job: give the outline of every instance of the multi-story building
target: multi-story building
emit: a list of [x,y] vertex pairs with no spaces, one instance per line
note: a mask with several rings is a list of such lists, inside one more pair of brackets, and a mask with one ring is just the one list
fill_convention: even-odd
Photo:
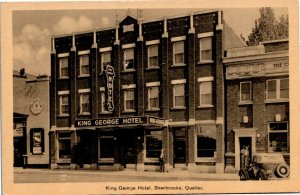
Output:
[[226,69],[226,111],[227,115],[226,126],[226,172],[239,170],[241,165],[240,154],[242,147],[248,145],[250,150],[250,157],[255,153],[282,153],[288,163],[289,163],[289,95],[289,69],[288,40],[265,41],[256,46],[228,49],[224,62]]
[[63,167],[74,168],[108,169],[123,170],[121,169],[150,170],[158,169],[158,159],[163,148],[166,161],[166,169],[184,169],[207,172],[224,172],[224,83],[222,57],[224,48],[244,46],[242,42],[223,21],[221,10],[212,10],[183,16],[160,19],[152,21],[143,21],[140,13],[137,19],[129,15],[120,21],[116,21],[116,27],[60,36],[52,37],[50,102],[51,130],[49,134],[50,144],[50,162],[52,168]]
[[25,69],[21,69],[21,72],[15,71],[13,73],[13,88],[14,134],[14,166],[43,167],[48,167],[49,163],[49,149],[48,134],[50,126],[49,94],[49,77],[45,75],[41,76],[34,76],[25,73]]

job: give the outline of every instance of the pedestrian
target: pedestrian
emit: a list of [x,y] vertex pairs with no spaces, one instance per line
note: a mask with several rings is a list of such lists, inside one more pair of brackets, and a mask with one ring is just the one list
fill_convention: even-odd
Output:
[[164,172],[165,170],[165,160],[164,153],[164,149],[161,149],[160,157],[159,158],[160,168],[160,172]]
[[244,158],[245,158],[244,162],[246,167],[249,166],[250,157],[249,156],[249,146],[248,144],[245,148],[244,153]]
[[245,151],[246,147],[244,144],[243,147],[241,151],[240,152],[241,167],[242,168],[246,167],[245,166]]

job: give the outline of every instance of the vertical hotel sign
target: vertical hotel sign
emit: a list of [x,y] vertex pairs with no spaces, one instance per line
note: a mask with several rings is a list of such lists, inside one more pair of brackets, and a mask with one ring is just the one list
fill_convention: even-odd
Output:
[[106,74],[106,88],[105,93],[106,105],[107,111],[111,111],[110,112],[114,110],[113,95],[113,83],[115,75],[114,69],[111,65],[107,65],[106,68],[105,72]]

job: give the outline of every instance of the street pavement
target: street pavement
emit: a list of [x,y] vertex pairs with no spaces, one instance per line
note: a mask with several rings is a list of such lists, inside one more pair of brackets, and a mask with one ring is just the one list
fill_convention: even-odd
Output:
[[14,183],[52,183],[75,182],[118,182],[139,181],[143,182],[150,181],[222,181],[239,180],[239,176],[236,174],[226,174],[206,173],[192,172],[184,170],[179,170],[161,173],[162,172],[147,172],[127,170],[121,171],[111,171],[89,170],[72,170],[52,169],[54,170],[46,169],[32,169],[14,168]]

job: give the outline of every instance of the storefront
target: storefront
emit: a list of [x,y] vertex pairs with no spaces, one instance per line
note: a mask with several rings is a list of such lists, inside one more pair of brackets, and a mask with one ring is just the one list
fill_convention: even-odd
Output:
[[18,113],[14,113],[14,123],[13,138],[14,158],[13,163],[14,167],[20,167],[24,166],[24,155],[26,155],[26,127],[27,119],[28,115],[26,115]]

